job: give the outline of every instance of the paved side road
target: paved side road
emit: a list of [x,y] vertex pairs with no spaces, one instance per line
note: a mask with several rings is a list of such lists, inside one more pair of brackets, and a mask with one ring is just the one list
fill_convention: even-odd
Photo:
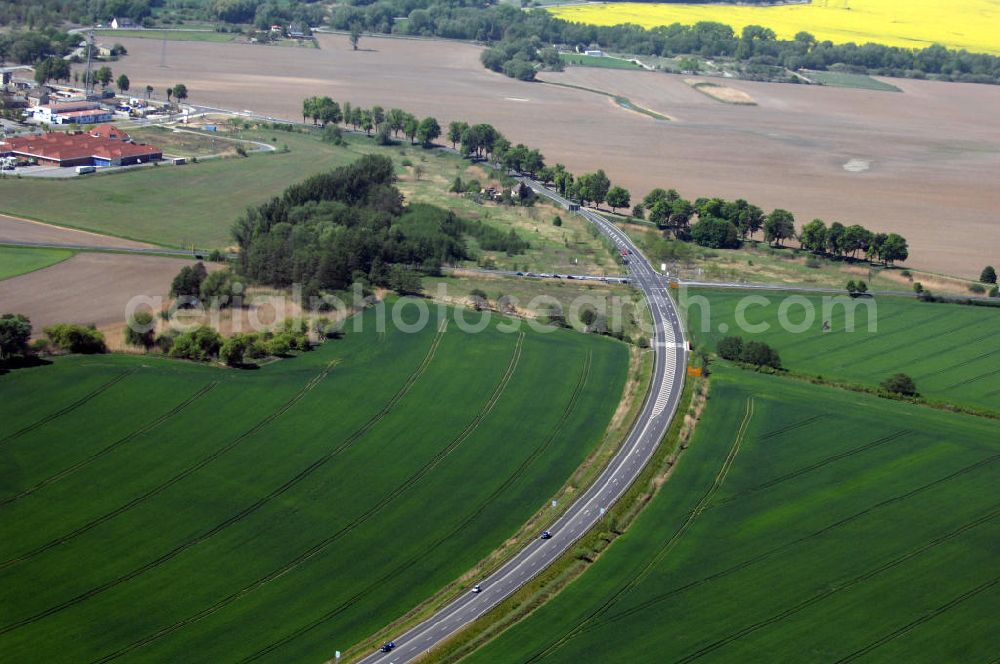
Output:
[[[620,250],[630,252],[628,269],[633,284],[644,292],[648,299],[654,324],[653,348],[655,352],[653,382],[634,427],[619,451],[592,485],[582,493],[561,517],[546,528],[553,536],[548,540],[535,539],[494,573],[479,581],[482,591],[478,594],[470,592],[457,598],[428,619],[401,635],[393,637],[397,647],[388,653],[376,652],[361,660],[365,664],[400,664],[415,659],[481,616],[524,585],[564,553],[600,519],[604,513],[627,489],[646,465],[665,433],[678,405],[686,369],[686,342],[678,315],[668,295],[669,286],[665,278],[656,272],[622,231],[595,213],[584,210],[579,213],[613,240]],[[569,202],[530,179],[523,180],[539,194],[568,208]]]

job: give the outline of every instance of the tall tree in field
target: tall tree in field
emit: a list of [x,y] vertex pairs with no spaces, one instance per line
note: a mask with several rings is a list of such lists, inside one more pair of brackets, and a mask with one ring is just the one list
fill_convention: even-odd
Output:
[[627,208],[630,204],[630,193],[622,187],[616,185],[616,186],[611,187],[607,194],[607,204],[611,207],[613,212],[615,212],[617,208]]
[[404,121],[403,131],[406,137],[410,139],[412,145],[419,129],[420,123],[414,115],[408,113]]
[[354,51],[358,51],[358,45],[361,34],[361,27],[359,23],[356,22],[351,24],[350,31],[350,42]]
[[185,84],[181,83],[177,83],[173,88],[173,94],[176,100],[180,102],[188,98],[188,90]]
[[822,220],[817,218],[805,225],[802,230],[799,236],[799,240],[804,249],[818,253],[825,253],[827,230],[825,224]]
[[839,222],[833,222],[828,230],[826,240],[828,253],[837,256],[842,256],[844,252],[844,238],[846,231],[846,227]]
[[104,89],[110,84],[113,79],[113,73],[109,66],[101,66],[95,73],[95,79]]
[[469,127],[468,123],[457,121],[453,121],[449,123],[448,134],[448,140],[453,144],[453,149],[457,149],[457,145],[461,142],[463,132],[467,130]]
[[32,332],[32,327],[29,319],[22,314],[3,314],[0,318],[0,360],[8,359],[14,356],[20,356],[26,354],[28,350],[28,345]]
[[152,95],[154,91],[154,87],[151,85],[146,85],[145,88],[145,92],[146,98],[148,101]]
[[775,209],[770,213],[765,221],[764,228],[766,242],[772,242],[776,245],[782,244],[784,240],[794,236],[794,218],[791,212],[781,209]]
[[441,135],[441,129],[437,120],[433,117],[428,116],[422,120],[418,128],[417,136],[424,147],[430,147],[435,139]]
[[906,239],[895,233],[889,233],[882,247],[882,253],[881,258],[887,264],[891,264],[901,261],[905,261],[908,257],[908,245]]
[[384,108],[378,105],[376,105],[371,108],[371,115],[373,124],[376,131],[381,127],[386,118]]
[[118,76],[116,83],[119,91],[123,92],[127,92],[130,87],[130,80],[124,73]]
[[589,200],[594,202],[595,206],[599,207],[605,200],[610,189],[610,180],[601,168],[597,172],[586,178],[586,188],[585,197]]
[[996,271],[993,266],[986,266],[982,271],[979,280],[981,283],[992,284],[997,284],[997,275]]
[[398,108],[391,108],[386,115],[386,121],[393,134],[394,137],[398,137],[398,133],[404,129],[407,115],[406,112]]

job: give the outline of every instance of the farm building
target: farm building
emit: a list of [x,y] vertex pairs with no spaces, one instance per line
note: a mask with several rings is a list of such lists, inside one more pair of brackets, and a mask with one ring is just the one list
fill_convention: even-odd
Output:
[[111,20],[110,25],[113,29],[131,29],[139,27],[132,19],[125,17],[116,17]]
[[39,105],[32,109],[32,114],[37,121],[48,124],[90,124],[108,122],[112,120],[113,116],[112,112],[104,108],[96,102],[81,101],[53,103]]
[[10,138],[0,142],[0,157],[13,157],[19,159],[32,159],[41,165],[68,167],[83,166],[124,166],[157,161],[162,158],[162,151],[156,146],[132,143],[126,133],[108,125],[102,125],[89,134],[81,133],[68,134],[54,133]]

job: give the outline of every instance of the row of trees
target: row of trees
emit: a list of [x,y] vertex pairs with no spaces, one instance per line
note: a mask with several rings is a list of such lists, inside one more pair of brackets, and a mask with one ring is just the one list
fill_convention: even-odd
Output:
[[324,127],[328,124],[338,124],[342,122],[354,128],[364,130],[369,136],[374,131],[382,140],[383,144],[388,144],[390,138],[397,137],[401,133],[409,139],[412,144],[418,141],[427,148],[442,135],[442,129],[436,118],[430,116],[420,119],[413,115],[398,108],[386,109],[378,105],[365,109],[346,102],[342,106],[328,96],[304,98],[302,105],[302,120],[312,119],[314,123]]
[[[542,65],[547,55],[541,45],[563,44],[580,47],[596,43],[606,50],[667,57],[688,54],[710,57],[731,57],[753,66],[798,69],[803,68],[823,70],[838,65],[876,74],[989,83],[1000,83],[1000,57],[949,49],[939,45],[916,49],[868,44],[839,44],[819,40],[807,32],[800,32],[792,39],[778,39],[771,29],[759,26],[747,26],[740,32],[719,22],[699,22],[693,25],[674,24],[646,29],[633,24],[597,26],[560,20],[544,10],[522,11],[507,3],[484,6],[471,0],[355,0],[354,5],[338,5],[331,13],[330,26],[344,31],[358,25],[369,31],[443,37],[494,43],[494,50],[483,58],[484,65],[507,73],[507,63],[512,63],[509,75],[530,76],[520,62]],[[409,19],[403,23],[393,19],[405,16]]]
[[802,247],[815,253],[841,257],[849,256],[853,258],[863,257],[889,264],[899,261],[905,261],[908,257],[908,242],[897,233],[874,233],[859,225],[846,226],[838,222],[833,222],[828,228],[823,220],[815,219],[803,227],[799,235],[799,240]]
[[43,329],[45,337],[34,344],[29,344],[33,329],[29,318],[21,314],[6,313],[0,316],[0,365],[26,360],[36,353],[52,349],[64,352],[90,354],[107,352],[104,335],[93,327],[75,324],[55,324]]

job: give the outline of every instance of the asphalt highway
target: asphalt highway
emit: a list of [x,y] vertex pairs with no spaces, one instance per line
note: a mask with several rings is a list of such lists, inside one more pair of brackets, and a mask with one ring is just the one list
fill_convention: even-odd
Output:
[[[581,209],[580,214],[595,225],[615,243],[619,250],[627,252],[629,279],[647,296],[653,320],[652,343],[655,353],[653,382],[636,422],[622,447],[592,485],[578,497],[565,513],[546,528],[553,535],[549,540],[535,539],[495,572],[478,582],[483,590],[479,594],[469,592],[455,599],[431,617],[401,635],[391,635],[396,647],[388,653],[377,651],[361,660],[365,664],[400,664],[417,658],[490,610],[533,578],[565,552],[597,522],[634,481],[651,457],[665,433],[679,403],[686,368],[686,343],[678,314],[669,296],[667,279],[656,271],[622,231],[596,213]],[[532,180],[523,181],[538,193],[569,209],[571,203]]]

